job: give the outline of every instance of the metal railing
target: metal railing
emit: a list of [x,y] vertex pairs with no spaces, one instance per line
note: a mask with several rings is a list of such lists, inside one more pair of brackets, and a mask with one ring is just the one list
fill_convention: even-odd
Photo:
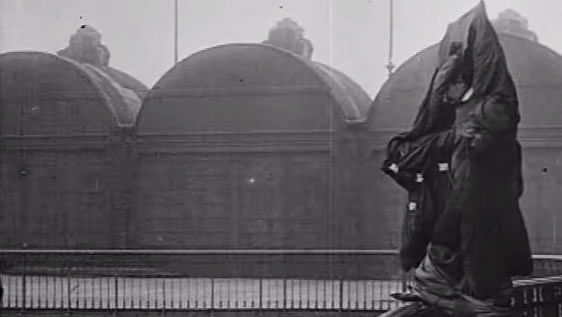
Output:
[[92,278],[27,276],[23,279],[16,276],[3,276],[6,294],[3,302],[4,308],[32,309],[85,310],[89,309],[100,310],[237,310],[269,310],[273,309],[288,310],[387,310],[397,305],[387,296],[391,293],[399,291],[401,286],[399,281],[370,281],[270,279],[171,278],[137,278],[105,277]]
[[523,316],[541,317],[562,316],[562,276],[551,276],[553,277],[537,278],[515,281],[514,284],[516,291],[512,299],[512,306],[516,307],[517,311],[521,312]]
[[[155,311],[195,310],[346,310],[383,311],[399,305],[388,295],[402,290],[404,286],[399,274],[387,274],[389,264],[396,261],[396,252],[384,250],[0,250],[7,263],[1,278],[5,293],[2,303],[3,309],[38,310],[130,310]],[[371,269],[360,268],[366,263],[374,264]]]
[[[242,310],[285,310],[384,311],[401,305],[388,294],[405,290],[410,282],[406,276],[399,273],[396,251],[390,250],[0,250],[0,255],[4,263],[1,277],[4,288],[4,297],[1,303],[3,309],[20,310],[69,310],[124,311],[134,310],[149,311]],[[517,292],[512,303],[530,316],[557,316],[562,299],[562,276],[515,281]],[[534,264],[540,276],[558,275],[562,268],[562,257],[556,256],[536,255]]]

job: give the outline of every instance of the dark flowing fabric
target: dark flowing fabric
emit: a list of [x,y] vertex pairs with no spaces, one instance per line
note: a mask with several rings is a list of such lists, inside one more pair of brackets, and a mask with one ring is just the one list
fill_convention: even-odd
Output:
[[446,317],[445,313],[442,313],[437,310],[422,303],[418,302],[410,303],[396,308],[392,310],[379,315],[379,317],[440,317]]
[[[404,188],[408,191],[408,199],[407,210],[404,217],[403,228],[402,246],[400,250],[402,269],[408,271],[418,265],[425,256],[427,246],[431,240],[436,222],[444,210],[447,197],[450,192],[451,182],[448,170],[450,157],[455,143],[460,142],[452,130],[447,130],[427,135],[411,141],[404,135],[399,135],[391,140],[388,151],[390,155],[383,165],[383,171],[389,175]],[[398,170],[396,174],[389,167],[394,164]]]
[[[516,139],[519,116],[517,96],[513,82],[508,70],[503,51],[496,34],[487,18],[484,3],[480,4],[450,25],[440,45],[438,66],[411,130],[395,137],[389,142],[386,159],[381,169],[408,191],[410,200],[407,207],[403,231],[403,242],[400,252],[402,268],[408,270],[428,261],[427,248],[429,244],[446,248],[455,255],[456,261],[449,270],[455,285],[462,281],[464,294],[479,299],[494,297],[502,291],[513,276],[530,274],[533,270],[527,231],[518,205],[523,188],[521,172],[521,148]],[[443,101],[444,88],[459,74],[472,86],[473,94],[469,101],[455,108]]]
[[485,299],[480,299],[466,294],[463,284],[465,280],[456,278],[460,272],[456,272],[458,260],[457,255],[446,248],[437,246],[430,245],[428,255],[420,265],[416,268],[415,277],[415,291],[419,294],[423,301],[433,307],[437,307],[448,315],[455,316],[514,316],[515,312],[510,308],[510,301],[512,293],[511,284],[507,280],[493,296]]

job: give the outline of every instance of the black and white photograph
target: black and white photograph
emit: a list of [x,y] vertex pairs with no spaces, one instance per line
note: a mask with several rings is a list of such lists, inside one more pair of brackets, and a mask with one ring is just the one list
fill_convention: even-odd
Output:
[[562,0],[0,0],[0,316],[368,317],[543,317],[562,316],[562,232],[562,152]]

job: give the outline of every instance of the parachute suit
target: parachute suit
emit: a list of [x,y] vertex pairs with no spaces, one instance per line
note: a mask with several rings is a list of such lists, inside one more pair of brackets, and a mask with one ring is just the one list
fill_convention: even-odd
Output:
[[[523,190],[521,171],[521,149],[516,137],[519,120],[518,101],[513,81],[508,71],[504,54],[496,34],[487,18],[483,2],[449,26],[439,48],[438,65],[411,131],[392,138],[387,146],[387,157],[381,169],[408,191],[409,201],[403,228],[403,241],[400,253],[402,268],[407,271],[415,268],[416,290],[424,301],[437,306],[449,314],[465,313],[469,315],[508,316],[503,306],[508,306],[511,277],[527,275],[533,271],[528,237],[519,206],[519,199]],[[471,86],[472,96],[468,101],[453,106],[444,100],[444,91],[454,78],[460,77]]]

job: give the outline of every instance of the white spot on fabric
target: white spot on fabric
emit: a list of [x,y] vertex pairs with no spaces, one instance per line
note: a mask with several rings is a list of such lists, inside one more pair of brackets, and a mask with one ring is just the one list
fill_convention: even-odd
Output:
[[417,206],[416,202],[409,202],[408,206],[408,210],[411,211],[415,211],[417,207]]
[[440,172],[444,172],[449,170],[449,164],[447,163],[438,163],[438,169]]

